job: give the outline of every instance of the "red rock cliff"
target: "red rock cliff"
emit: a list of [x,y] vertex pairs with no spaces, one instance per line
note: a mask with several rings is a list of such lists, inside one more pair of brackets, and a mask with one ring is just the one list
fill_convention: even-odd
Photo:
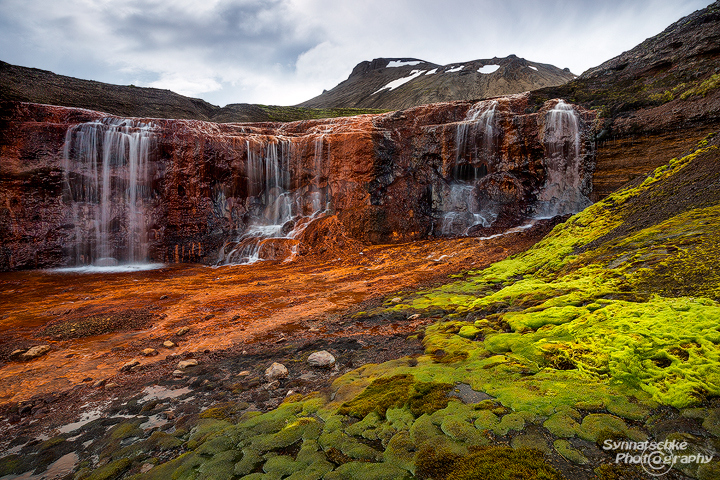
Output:
[[191,120],[123,119],[88,110],[22,103],[3,104],[0,143],[0,268],[4,270],[124,261],[203,262],[240,262],[260,258],[283,258],[325,250],[328,242],[352,249],[361,242],[400,242],[436,236],[470,235],[496,232],[523,223],[527,218],[575,212],[587,203],[594,160],[594,146],[589,140],[594,114],[552,99],[537,112],[527,114],[527,96],[518,95],[475,103],[465,102],[434,104],[386,114],[288,123],[220,124]]

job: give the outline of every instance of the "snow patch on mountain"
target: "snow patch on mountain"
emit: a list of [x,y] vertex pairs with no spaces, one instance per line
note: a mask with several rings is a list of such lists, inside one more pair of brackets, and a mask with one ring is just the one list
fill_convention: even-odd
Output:
[[411,70],[410,76],[401,78],[390,82],[381,88],[371,94],[374,95],[385,89],[389,89],[391,91],[414,79],[418,77],[426,72],[426,70]]
[[393,60],[395,61],[390,61],[387,66],[387,68],[395,67],[410,66],[414,66],[419,64],[423,62],[421,61],[407,61]]
[[490,64],[492,65],[485,65],[478,69],[478,72],[484,74],[489,74],[493,73],[499,69],[501,67],[498,65],[494,65]]

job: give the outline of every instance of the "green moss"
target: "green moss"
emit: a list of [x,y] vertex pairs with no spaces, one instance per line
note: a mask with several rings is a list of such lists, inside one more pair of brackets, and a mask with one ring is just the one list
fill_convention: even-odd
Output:
[[143,432],[137,426],[142,422],[138,421],[131,422],[127,422],[121,423],[113,427],[109,432],[109,440],[121,440],[132,437],[139,437],[143,435]]
[[256,105],[261,109],[269,116],[270,121],[285,122],[289,122],[301,120],[331,118],[353,116],[365,114],[375,114],[387,112],[389,110],[375,109],[345,108],[313,108],[289,106],[278,106]]
[[461,457],[446,452],[429,450],[422,451],[418,458],[416,476],[421,479],[432,479],[444,478],[451,480],[477,479],[492,480],[528,479],[559,480],[564,478],[544,460],[542,453],[536,450],[524,449],[514,449],[507,447],[478,447],[469,456]]
[[160,431],[154,431],[151,435],[145,442],[146,446],[154,451],[164,451],[179,447],[184,443],[176,437]]
[[518,413],[510,413],[502,417],[499,423],[494,430],[497,435],[505,435],[512,430],[517,431],[521,431],[525,426],[525,418],[522,414]]
[[580,424],[576,420],[580,419],[577,412],[572,413],[567,411],[563,411],[554,414],[543,423],[543,426],[549,430],[555,436],[563,438],[570,438],[576,436],[580,428]]
[[624,438],[635,441],[643,441],[647,439],[647,435],[643,432],[634,428],[628,427],[624,421],[620,418],[612,415],[604,414],[589,414],[583,420],[578,435],[585,440],[595,442],[600,442],[606,438]]
[[684,100],[693,96],[706,96],[710,91],[715,89],[720,88],[720,74],[715,74],[710,77],[695,87],[691,88],[683,93],[680,97],[683,101]]
[[112,480],[117,478],[131,466],[132,462],[129,458],[122,458],[109,463],[93,471],[88,478],[88,480]]
[[207,409],[200,413],[199,417],[206,419],[216,419],[225,420],[236,419],[248,408],[248,404],[245,402],[231,402],[225,403]]
[[415,382],[412,375],[398,375],[388,378],[381,378],[373,381],[362,393],[352,400],[343,404],[338,410],[340,414],[363,418],[373,411],[384,417],[388,408],[408,405],[413,415],[421,415],[425,413],[431,413],[446,406],[448,401],[447,393],[452,389],[452,385],[429,382]]
[[337,449],[344,455],[353,460],[376,461],[380,459],[382,454],[373,448],[340,431],[335,431],[331,433],[323,433],[318,440],[318,444],[326,451],[333,449]]
[[23,464],[22,459],[18,454],[13,454],[0,458],[0,477],[9,475],[14,474],[19,474],[23,472]]
[[540,451],[544,454],[548,454],[551,452],[551,448],[547,441],[543,436],[536,434],[522,434],[514,437],[511,441],[511,446],[515,449],[531,449]]
[[409,479],[410,476],[408,472],[395,466],[385,463],[350,462],[342,465],[335,470],[323,476],[325,480],[398,480]]
[[251,448],[244,448],[242,451],[242,458],[234,465],[234,474],[240,476],[248,475],[260,465],[264,460],[257,451]]
[[391,438],[383,455],[384,461],[391,464],[396,467],[401,468],[414,474],[415,469],[416,447],[409,433],[405,431],[402,431],[397,433]]
[[555,441],[553,445],[558,454],[567,460],[575,464],[581,465],[588,464],[589,460],[583,453],[576,449],[572,447],[570,443],[566,440],[561,439]]

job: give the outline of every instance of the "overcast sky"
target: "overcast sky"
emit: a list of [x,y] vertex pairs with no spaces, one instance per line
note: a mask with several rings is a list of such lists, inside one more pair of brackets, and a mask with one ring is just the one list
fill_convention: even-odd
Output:
[[325,0],[0,0],[0,59],[13,64],[50,70],[59,74],[117,84],[165,88],[222,106],[229,103],[253,103],[292,105],[313,97],[345,80],[355,64],[378,57],[412,57],[442,64],[514,54],[536,62],[550,63],[578,74],[615,56],[658,33],[683,16],[708,5],[710,0]]

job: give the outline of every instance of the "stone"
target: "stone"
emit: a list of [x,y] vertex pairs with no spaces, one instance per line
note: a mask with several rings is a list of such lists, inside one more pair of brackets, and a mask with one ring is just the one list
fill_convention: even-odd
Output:
[[237,376],[243,377],[248,376],[252,373],[251,372],[247,370],[245,370],[238,373]]
[[97,380],[97,381],[93,383],[92,388],[99,388],[103,387],[106,383],[106,380],[102,379],[101,380]]
[[147,348],[142,351],[142,352],[144,356],[154,356],[158,355],[158,351],[152,348]]
[[190,328],[186,326],[185,327],[181,327],[177,332],[176,335],[178,336],[182,336],[186,334],[190,331]]
[[178,369],[173,371],[173,376],[176,377],[183,377],[185,373],[183,370],[180,370]]
[[24,361],[29,361],[40,357],[48,353],[51,349],[50,345],[41,345],[32,347],[25,352],[19,355],[19,358]]
[[312,366],[317,367],[323,367],[325,368],[334,366],[336,360],[334,356],[328,352],[324,350],[312,353],[308,358],[307,362]]
[[181,371],[183,371],[191,367],[197,366],[198,365],[198,361],[194,359],[187,359],[189,360],[184,360],[179,362],[177,365],[177,369]]
[[163,342],[163,346],[166,348],[172,348],[176,346],[177,345],[173,342],[168,340],[168,341]]
[[271,381],[282,378],[286,378],[289,373],[286,367],[279,363],[275,362],[265,370],[265,375],[267,379]]
[[395,297],[391,299],[392,304],[393,303],[398,303],[402,302],[402,298],[400,297]]
[[132,359],[134,360],[129,361],[123,365],[120,369],[120,371],[129,371],[131,370],[135,367],[140,365],[140,361],[136,359]]
[[111,389],[115,388],[119,386],[120,385],[114,382],[109,382],[111,383],[106,383],[105,388],[107,389]]

